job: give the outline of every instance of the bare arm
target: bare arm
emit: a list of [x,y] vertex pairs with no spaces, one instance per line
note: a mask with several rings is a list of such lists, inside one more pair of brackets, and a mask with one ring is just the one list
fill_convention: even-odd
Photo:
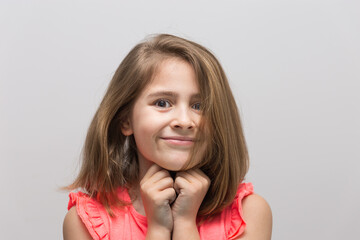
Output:
[[243,200],[242,204],[244,219],[247,225],[246,226],[245,231],[243,235],[237,240],[270,240],[272,232],[272,213],[269,204],[260,196],[256,194],[253,194],[248,196]]
[[91,240],[92,238],[89,233],[85,226],[78,215],[76,211],[76,207],[72,207],[65,216],[63,224],[63,236],[64,240]]

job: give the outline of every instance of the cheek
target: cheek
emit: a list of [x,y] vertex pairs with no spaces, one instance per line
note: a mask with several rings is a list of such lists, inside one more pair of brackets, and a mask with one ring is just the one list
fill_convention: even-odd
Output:
[[137,151],[141,153],[144,157],[149,158],[152,154],[154,146],[154,139],[152,131],[148,128],[139,127],[135,129],[134,134],[135,141],[137,149]]
[[155,142],[163,126],[164,125],[160,124],[160,119],[155,118],[155,117],[145,113],[140,116],[137,116],[133,126],[135,140],[137,145],[139,149],[147,149],[151,147]]
[[149,144],[149,140],[151,140],[152,139],[154,134],[154,130],[151,126],[151,124],[147,124],[145,123],[143,124],[139,124],[134,126],[134,135],[137,145],[140,145]]

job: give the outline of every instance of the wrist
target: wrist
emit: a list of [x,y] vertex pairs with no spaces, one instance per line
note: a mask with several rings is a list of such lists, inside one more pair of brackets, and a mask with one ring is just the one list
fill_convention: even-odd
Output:
[[174,219],[174,229],[175,227],[175,226],[180,227],[180,226],[183,227],[190,227],[195,225],[196,227],[196,218],[176,218],[178,219]]
[[152,240],[150,239],[161,240],[170,240],[171,238],[171,230],[168,229],[164,227],[160,226],[148,226],[147,232],[146,235],[146,240]]
[[176,240],[179,239],[183,240],[186,239],[200,239],[195,217],[194,219],[189,219],[183,218],[181,219],[174,220],[174,229],[172,235],[172,239]]
[[[199,233],[198,230],[196,222],[196,218],[177,218],[179,219],[174,220],[174,224],[173,239],[187,239],[183,237],[185,232],[187,236],[198,236]],[[176,236],[180,236],[182,238],[177,238]],[[193,238],[188,238],[191,239],[195,239]]]
[[177,226],[182,226],[186,227],[195,225],[196,227],[196,215],[192,216],[178,216],[174,217],[174,227]]

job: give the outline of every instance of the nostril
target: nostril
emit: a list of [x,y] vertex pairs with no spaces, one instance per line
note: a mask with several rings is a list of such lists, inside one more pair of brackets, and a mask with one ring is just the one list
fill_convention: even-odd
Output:
[[[184,128],[180,125],[174,125],[174,128]],[[195,127],[191,125],[192,126],[188,126],[187,129],[192,129]]]
[[177,122],[173,122],[171,125],[172,128],[181,129],[189,129],[187,130],[193,129],[195,128],[195,124],[192,122],[185,121],[181,122],[179,121],[175,121]]

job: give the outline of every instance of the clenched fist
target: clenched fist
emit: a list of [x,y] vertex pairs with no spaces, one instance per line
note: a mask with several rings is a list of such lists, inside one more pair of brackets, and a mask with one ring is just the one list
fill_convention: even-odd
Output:
[[207,192],[210,185],[210,180],[200,169],[177,172],[174,180],[168,171],[155,164],[153,164],[148,170],[140,183],[140,190],[141,196],[148,222],[148,227],[147,238],[168,239],[175,230],[178,235],[179,230],[190,229],[197,233],[196,223],[196,219],[199,208]]

